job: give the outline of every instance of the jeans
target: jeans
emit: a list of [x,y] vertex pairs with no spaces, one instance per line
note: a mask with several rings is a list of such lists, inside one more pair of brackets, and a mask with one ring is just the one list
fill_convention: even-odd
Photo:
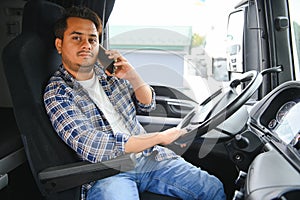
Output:
[[190,164],[180,157],[172,159],[160,161],[156,161],[153,156],[145,157],[143,156],[138,158],[136,166],[134,170],[122,173],[103,179],[96,181],[87,194],[87,200],[139,200],[139,192],[147,191],[159,194],[162,194],[170,196],[178,197],[185,200],[187,199],[216,200],[224,200],[226,199],[222,183],[214,176],[210,175],[205,171]]

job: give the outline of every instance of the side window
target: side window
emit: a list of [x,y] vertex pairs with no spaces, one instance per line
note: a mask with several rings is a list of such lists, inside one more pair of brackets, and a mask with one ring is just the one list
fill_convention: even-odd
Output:
[[290,18],[290,22],[292,37],[293,52],[294,62],[294,67],[297,81],[298,80],[300,80],[300,16],[299,12],[300,6],[300,1],[298,0],[290,0],[289,2]]
[[145,81],[152,85],[159,86],[164,86],[176,89],[190,98],[200,103],[229,80],[227,68],[226,45],[226,34],[227,16],[234,6],[240,0],[227,0],[225,1],[211,0],[123,0],[121,1],[116,1],[114,8],[109,20],[109,48],[119,50],[130,62],[140,74]]

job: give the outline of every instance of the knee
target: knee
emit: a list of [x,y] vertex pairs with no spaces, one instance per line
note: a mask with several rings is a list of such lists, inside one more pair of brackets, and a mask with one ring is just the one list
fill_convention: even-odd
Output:
[[137,199],[139,194],[135,182],[127,178],[120,176],[114,176],[110,177],[100,180],[96,181],[94,185],[90,188],[87,194],[87,200],[99,199],[108,200],[122,200],[133,199]]
[[104,179],[102,180],[96,181],[92,187],[89,190],[87,194],[87,198],[88,200],[97,199],[109,199],[106,197],[110,197],[111,196],[113,191],[116,191],[114,190],[115,184],[115,182],[111,181],[108,179]]
[[199,177],[198,181],[195,181],[195,185],[188,191],[193,191],[192,196],[191,196],[188,198],[183,198],[186,199],[195,199],[204,200],[202,199],[209,200],[226,200],[226,196],[224,190],[223,183],[216,177],[212,175],[211,175],[204,171],[200,171],[201,176]]
[[212,199],[215,200],[225,200],[226,198],[226,196],[224,190],[223,184],[217,177],[213,176],[211,176],[211,179],[209,183],[210,183],[210,189],[207,191],[209,191],[207,195],[208,196]]

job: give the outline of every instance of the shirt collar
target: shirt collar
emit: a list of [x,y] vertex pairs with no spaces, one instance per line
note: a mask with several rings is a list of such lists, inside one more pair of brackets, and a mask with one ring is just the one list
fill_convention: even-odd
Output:
[[[81,86],[75,78],[64,68],[63,64],[61,64],[58,69],[61,74],[62,74],[63,78],[66,82],[69,85],[75,89],[81,87]],[[96,63],[94,66],[94,71],[96,75],[96,77],[100,77],[101,80],[106,80],[107,78],[107,76],[104,71],[102,67],[101,67]]]

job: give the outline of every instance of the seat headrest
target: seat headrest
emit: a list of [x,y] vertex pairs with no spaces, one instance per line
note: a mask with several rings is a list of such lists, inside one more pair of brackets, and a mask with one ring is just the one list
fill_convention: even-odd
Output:
[[44,41],[50,41],[49,45],[53,45],[54,47],[54,38],[55,40],[54,31],[54,25],[57,20],[63,16],[64,12],[64,8],[61,6],[57,4],[51,2],[40,0],[41,1],[32,0],[28,1],[24,8],[22,27],[22,33],[30,32],[31,33],[35,33],[39,35]]

